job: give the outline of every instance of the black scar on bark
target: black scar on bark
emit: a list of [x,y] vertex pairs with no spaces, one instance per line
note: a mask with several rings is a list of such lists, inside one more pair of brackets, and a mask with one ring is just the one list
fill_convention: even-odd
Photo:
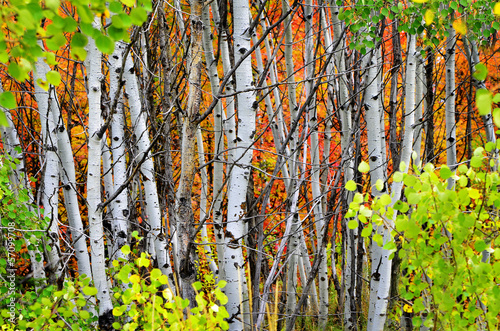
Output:
[[115,329],[111,326],[114,322],[114,317],[112,313],[112,310],[108,310],[99,316],[99,329],[101,330],[110,331]]

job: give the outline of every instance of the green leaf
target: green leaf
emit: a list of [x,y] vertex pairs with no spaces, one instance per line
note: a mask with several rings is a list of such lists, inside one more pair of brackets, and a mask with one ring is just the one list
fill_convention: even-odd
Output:
[[402,172],[396,171],[394,174],[393,179],[395,182],[399,182],[403,181],[403,177],[404,177]]
[[113,41],[109,37],[102,35],[100,35],[96,40],[96,45],[99,50],[103,53],[107,54],[111,54],[113,51],[115,46]]
[[451,177],[453,173],[452,172],[448,166],[444,165],[443,165],[440,170],[440,177],[444,180],[445,180]]
[[356,184],[353,180],[350,180],[346,183],[345,188],[349,191],[355,191],[357,189]]
[[83,291],[83,293],[87,296],[92,296],[97,294],[98,292],[98,290],[94,287],[90,287],[86,286],[88,287],[84,287],[82,291]]
[[372,223],[368,223],[368,225],[362,230],[361,235],[362,237],[366,238],[370,236],[373,230],[373,226]]
[[391,197],[387,194],[382,194],[384,195],[380,196],[380,202],[381,202],[383,206],[387,206],[388,205],[392,202]]
[[478,109],[480,115],[486,115],[490,113],[491,111],[492,98],[492,94],[489,90],[485,89],[478,89],[476,93],[476,105]]
[[500,108],[495,108],[492,113],[493,120],[496,126],[500,128]]
[[159,279],[159,276],[160,278],[162,274],[160,270],[155,268],[155,269],[152,270],[150,276],[152,281]]
[[130,13],[130,17],[132,21],[133,24],[139,26],[143,24],[147,19],[147,12],[141,7],[136,7],[132,9]]
[[479,156],[473,156],[471,159],[470,163],[472,167],[478,168],[482,166],[483,158]]
[[71,47],[84,47],[87,45],[88,41],[88,39],[84,34],[76,32],[71,39]]
[[67,43],[67,41],[63,33],[58,33],[47,39],[46,40],[46,44],[49,49],[53,51],[57,51],[58,50]]
[[123,8],[122,4],[121,3],[116,1],[111,1],[113,2],[110,2],[108,7],[111,12],[118,13],[122,12]]
[[482,63],[479,63],[475,65],[475,71],[473,75],[474,78],[479,81],[484,81],[486,78],[488,74],[488,70],[486,66]]
[[477,252],[481,252],[485,250],[487,248],[487,244],[483,241],[485,240],[479,240],[475,242],[474,247]]
[[195,281],[192,285],[193,287],[196,291],[200,291],[202,287],[202,283],[198,281],[196,283]]
[[382,191],[384,187],[384,182],[380,179],[378,179],[375,185],[377,190],[380,191]]
[[125,255],[126,255],[130,254],[131,250],[130,251],[130,247],[129,245],[125,245],[121,247],[121,252]]
[[129,7],[133,7],[135,4],[135,0],[121,0],[121,2],[125,5]]
[[359,165],[358,167],[358,171],[362,172],[360,173],[365,173],[369,172],[370,168],[370,167],[367,162],[362,161]]
[[89,312],[85,310],[81,310],[79,313],[80,317],[84,320],[86,320],[90,318],[90,316]]
[[0,96],[0,105],[3,107],[7,109],[13,109],[17,107],[16,101],[14,96],[12,92],[6,91],[8,92],[3,92]]
[[352,220],[348,222],[348,228],[351,229],[356,229],[358,226],[359,225],[357,220]]
[[379,234],[378,233],[374,235],[372,240],[375,242],[381,247],[383,246],[383,237]]
[[48,82],[54,86],[58,86],[61,82],[61,78],[60,74],[56,71],[50,71],[46,74],[46,78]]

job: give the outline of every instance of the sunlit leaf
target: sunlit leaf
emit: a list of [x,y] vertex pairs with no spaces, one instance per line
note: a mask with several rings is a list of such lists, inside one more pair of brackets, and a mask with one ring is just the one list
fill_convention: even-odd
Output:
[[427,25],[429,25],[433,23],[435,16],[435,14],[433,10],[429,9],[427,9],[424,15],[425,23]]
[[494,6],[493,11],[495,15],[500,16],[500,2],[497,2]]
[[8,92],[3,92],[0,96],[0,106],[1,106],[7,109],[13,109],[17,106],[15,97],[12,92],[6,91]]
[[369,164],[363,161],[359,164],[358,169],[361,173],[365,173],[369,172],[370,168]]
[[352,220],[348,222],[348,228],[351,229],[355,229],[357,228],[359,224],[357,220]]
[[353,180],[351,180],[347,182],[345,186],[348,191],[355,191],[357,189],[356,184]]
[[461,20],[455,20],[452,25],[456,32],[462,35],[465,35],[467,32],[467,27],[465,22]]
[[475,79],[476,79],[479,81],[483,81],[486,79],[488,72],[488,70],[486,66],[482,63],[479,63],[475,65],[475,71],[473,75]]
[[493,120],[496,126],[500,128],[500,108],[495,108],[492,113]]
[[50,71],[46,74],[46,78],[49,83],[55,86],[58,86],[61,82],[61,78],[60,74],[56,71]]
[[492,98],[492,94],[489,90],[485,89],[478,89],[476,92],[476,105],[478,109],[480,115],[486,115],[490,113],[491,111]]

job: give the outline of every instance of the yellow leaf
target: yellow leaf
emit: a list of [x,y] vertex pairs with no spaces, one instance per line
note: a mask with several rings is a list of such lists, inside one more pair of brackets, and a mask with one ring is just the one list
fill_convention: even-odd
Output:
[[135,274],[131,276],[130,275],[129,279],[131,283],[138,283],[140,282],[140,278],[139,275]]
[[429,1],[427,0],[413,0],[413,2],[418,3],[425,3]]
[[500,16],[500,2],[497,2],[494,6],[493,10],[494,14]]
[[406,313],[410,313],[413,312],[413,309],[410,305],[406,304],[405,304],[403,308],[403,309]]
[[465,35],[467,31],[466,23],[460,20],[455,20],[453,23],[453,27],[456,31],[458,33],[462,35]]
[[435,16],[434,12],[432,10],[428,9],[427,9],[424,15],[425,20],[425,24],[428,25],[432,24],[434,20]]

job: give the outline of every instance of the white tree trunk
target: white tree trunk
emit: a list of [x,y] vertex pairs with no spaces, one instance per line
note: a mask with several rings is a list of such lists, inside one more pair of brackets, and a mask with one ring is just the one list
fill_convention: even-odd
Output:
[[[407,58],[406,78],[405,91],[406,99],[404,116],[405,120],[405,128],[401,152],[401,164],[405,164],[403,172],[407,173],[410,166],[413,147],[414,116],[415,102],[416,78],[417,61],[416,52],[416,35],[408,35],[408,42],[409,44]],[[377,286],[377,297],[372,325],[370,330],[383,330],[387,316],[387,309],[390,297],[391,274],[392,260],[388,258],[392,252],[387,250],[382,250],[382,254],[380,266],[378,270],[380,280]],[[403,186],[403,182],[393,182],[391,189],[391,199],[393,204],[400,199],[401,193]],[[394,239],[391,236],[391,230],[395,227],[390,220],[386,220],[390,224],[385,224],[379,228],[383,227],[384,244]],[[397,210],[393,215],[392,221],[396,218]]]
[[[217,276],[219,280],[222,260],[224,253],[223,241],[224,235],[222,220],[223,186],[224,173],[223,158],[224,145],[223,125],[222,102],[218,102],[214,108],[214,155],[213,176],[213,205],[212,209],[214,226],[214,231],[218,261],[219,262]],[[203,31],[203,43],[208,72],[210,80],[212,94],[217,95],[219,88],[219,78],[217,64],[214,55],[210,22],[210,15],[209,6],[204,6],[202,14],[202,18],[205,28]]]
[[[127,181],[127,171],[124,134],[124,122],[123,101],[122,92],[119,88],[119,83],[120,73],[123,69],[122,67],[123,53],[126,46],[121,42],[116,42],[114,51],[110,59],[110,97],[111,103],[119,95],[116,109],[110,109],[113,111],[111,123],[111,146],[113,158],[113,190],[115,191]],[[127,256],[121,252],[121,247],[128,244],[128,224],[129,208],[128,204],[127,191],[123,190],[112,203],[111,209],[113,210],[111,224],[113,239],[113,255],[111,255],[113,259],[127,259]]]
[[[377,73],[379,69],[379,65],[376,52],[376,49],[369,49],[363,60],[363,66],[365,69],[363,76],[363,80],[366,88],[364,97],[366,114],[366,122],[370,124],[367,126],[368,154],[370,169],[370,179],[371,191],[373,196],[379,196],[383,193],[376,189],[375,183],[379,180],[385,181],[385,161],[383,157],[381,141],[385,139],[384,129],[380,126],[381,111],[378,99],[380,95],[379,87],[377,83]],[[379,274],[379,264],[381,263],[382,255],[381,248],[374,242],[371,243],[371,265],[370,296],[369,309],[367,325],[367,330],[378,330],[373,328],[374,317],[376,313],[377,293],[380,281]],[[375,230],[378,234],[383,235],[383,228],[379,227]]]
[[[452,27],[447,29],[449,35],[446,40],[445,71],[446,84],[445,103],[446,140],[446,145],[447,165],[453,172],[457,165],[456,146],[456,134],[455,111],[455,101],[456,97],[455,92],[455,53],[456,33],[454,28]],[[454,185],[454,179],[450,177],[448,180],[448,188],[452,188]]]
[[[249,321],[249,313],[248,292],[242,291],[246,285],[246,277],[242,247],[242,239],[244,235],[244,221],[245,211],[242,207],[246,201],[247,190],[253,153],[251,147],[254,141],[256,109],[255,96],[253,92],[243,92],[238,94],[238,116],[237,147],[234,153],[234,159],[236,163],[233,168],[228,193],[228,204],[227,227],[225,242],[224,268],[227,284],[224,290],[229,299],[226,308],[231,318],[230,330],[242,330],[248,326],[243,323]],[[250,49],[249,20],[250,11],[248,0],[233,0],[234,42],[235,62]],[[237,91],[249,90],[253,85],[251,58],[247,57],[236,70],[236,81]]]
[[[91,265],[94,284],[98,291],[97,298],[99,301],[99,325],[103,328],[110,328],[114,319],[112,313],[113,306],[111,300],[106,273],[106,269],[104,243],[104,234],[102,216],[103,210],[98,206],[101,202],[101,150],[102,136],[100,132],[102,119],[101,114],[101,82],[104,77],[101,72],[102,53],[97,48],[94,40],[90,38],[86,49],[88,53],[86,66],[87,70],[87,80],[88,84],[87,91],[89,108],[88,147],[88,162],[87,195],[89,228],[91,255]],[[96,18],[93,24],[95,28],[100,28],[100,19]]]
[[[56,125],[54,121],[53,109],[58,107],[57,102],[55,88],[50,85],[47,92],[35,82],[35,97],[37,100],[40,116],[42,131],[42,144],[45,156],[43,163],[44,165],[42,203],[44,211],[43,216],[48,223],[47,233],[48,237],[44,241],[50,273],[49,274],[49,281],[54,282],[62,276],[63,270],[63,261],[61,261],[59,238],[58,213],[59,171],[59,161],[57,153],[57,148]],[[50,67],[40,58],[35,65],[34,80],[46,81],[46,74],[50,71]]]
[[[154,162],[148,151],[146,157],[140,168],[143,182],[146,206],[146,213],[154,242],[154,246],[159,269],[172,280],[173,278],[172,270],[167,250],[166,231],[163,225],[162,220],[155,177]],[[151,144],[145,118],[141,108],[139,89],[134,71],[133,61],[130,54],[126,60],[123,77],[125,81],[125,89],[129,104],[133,131],[134,132],[139,153],[137,159],[141,160],[149,149]]]

